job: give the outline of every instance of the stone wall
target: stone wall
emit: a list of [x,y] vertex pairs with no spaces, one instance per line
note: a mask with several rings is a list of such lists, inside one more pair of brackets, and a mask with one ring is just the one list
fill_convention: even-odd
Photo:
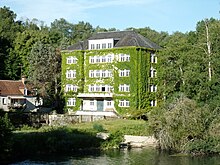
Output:
[[56,114],[51,114],[53,115],[49,115],[49,124],[50,126],[61,125],[61,126],[63,125],[74,124],[74,123],[89,122],[96,121],[106,119],[106,117],[104,116],[85,115],[72,115]]

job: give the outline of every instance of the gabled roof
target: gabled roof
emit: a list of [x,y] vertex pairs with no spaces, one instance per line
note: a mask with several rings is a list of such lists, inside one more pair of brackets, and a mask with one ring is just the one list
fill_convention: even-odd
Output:
[[73,45],[68,47],[68,50],[84,50],[88,49],[88,40],[109,39],[113,39],[118,42],[113,46],[116,47],[121,47],[132,46],[143,47],[153,49],[160,49],[160,47],[155,43],[151,41],[145,37],[139,34],[134,31],[117,31],[113,32],[106,32],[96,33],[91,36],[89,39],[82,42],[79,42]]
[[0,95],[6,96],[11,95],[25,95],[22,93],[22,89],[23,91],[25,87],[23,83],[22,82],[22,81],[5,80],[4,80],[0,80]]

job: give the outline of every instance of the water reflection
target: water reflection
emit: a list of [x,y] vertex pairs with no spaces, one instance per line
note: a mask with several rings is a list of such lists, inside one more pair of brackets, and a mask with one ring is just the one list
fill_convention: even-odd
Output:
[[220,156],[206,157],[200,157],[178,156],[173,156],[166,152],[161,152],[157,150],[153,149],[133,149],[128,151],[126,150],[118,150],[102,152],[96,151],[91,151],[87,152],[83,151],[73,155],[69,156],[55,156],[53,155],[44,157],[32,158],[31,159],[15,163],[12,165],[46,165],[44,164],[51,165],[59,164],[64,165],[101,165],[220,165]]

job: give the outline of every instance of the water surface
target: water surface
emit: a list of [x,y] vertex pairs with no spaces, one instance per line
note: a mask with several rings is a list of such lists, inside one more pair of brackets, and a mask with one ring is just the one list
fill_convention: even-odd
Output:
[[22,161],[13,163],[13,165],[55,165],[59,164],[64,165],[220,165],[220,156],[205,156],[201,157],[179,156],[174,156],[169,153],[165,152],[161,152],[155,149],[133,149],[129,150],[113,150],[104,152],[94,151],[82,151],[72,155],[67,156],[63,156],[53,155],[41,157],[33,157],[29,159]]

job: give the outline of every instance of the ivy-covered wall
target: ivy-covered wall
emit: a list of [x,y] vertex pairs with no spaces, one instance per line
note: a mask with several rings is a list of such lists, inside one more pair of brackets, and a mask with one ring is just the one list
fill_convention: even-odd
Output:
[[[123,114],[129,113],[129,111],[136,109],[144,109],[150,107],[150,101],[155,97],[155,93],[150,93],[149,84],[156,83],[154,79],[150,78],[150,68],[152,64],[150,62],[150,53],[154,50],[149,50],[145,48],[133,47],[124,47],[122,48],[103,49],[97,50],[74,51],[70,52],[66,51],[62,52],[62,89],[64,90],[66,84],[77,84],[80,88],[76,93],[70,92],[64,93],[66,100],[71,97],[75,97],[79,93],[89,93],[89,85],[94,84],[104,84],[108,85],[113,86],[113,98],[115,107],[118,113]],[[114,61],[111,63],[90,63],[90,56],[104,56],[110,54],[114,54]],[[89,70],[112,70],[113,76],[104,78],[93,78],[89,77]],[[77,78],[73,79],[66,79],[66,71],[67,69],[77,70]],[[115,57],[120,54],[126,54],[130,55],[130,61],[119,62]],[[119,92],[119,84],[130,84],[130,92]],[[78,59],[77,64],[66,64],[66,58],[69,56],[74,56]],[[130,77],[119,77],[119,71],[124,69],[130,70]],[[119,107],[119,100],[128,100],[130,103],[130,107]],[[73,110],[79,110],[81,100],[77,98],[76,106],[70,108]]]
[[[61,79],[62,87],[62,93],[64,94],[65,102],[67,102],[68,98],[76,98],[76,106],[71,107],[67,107],[65,103],[65,111],[67,111],[67,109],[75,110],[79,110],[81,103],[80,104],[80,99],[76,97],[78,93],[82,93],[84,89],[84,52],[82,51],[76,51],[72,52],[68,51],[63,51],[62,54],[62,75]],[[67,84],[73,84],[78,86],[79,87],[77,91],[77,92],[70,91],[68,92],[65,91],[66,85]],[[66,71],[68,70],[76,70],[76,78],[67,79],[66,76]],[[78,59],[77,60],[76,64],[67,64],[67,57],[71,57],[69,56],[74,56]]]

